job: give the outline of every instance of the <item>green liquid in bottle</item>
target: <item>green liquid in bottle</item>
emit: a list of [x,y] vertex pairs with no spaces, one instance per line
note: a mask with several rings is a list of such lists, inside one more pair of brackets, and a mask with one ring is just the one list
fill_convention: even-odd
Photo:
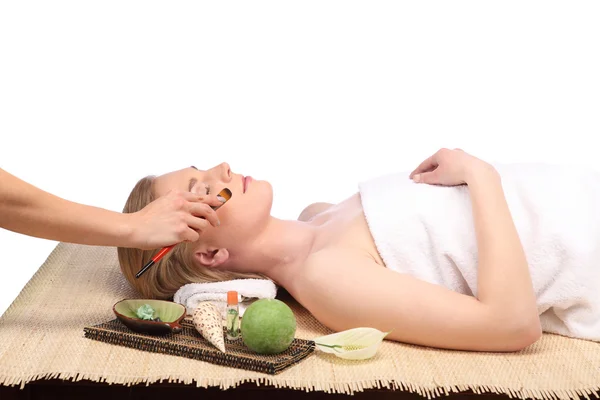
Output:
[[227,337],[231,340],[235,340],[239,338],[239,327],[240,323],[238,310],[234,308],[228,308],[227,312],[226,329]]

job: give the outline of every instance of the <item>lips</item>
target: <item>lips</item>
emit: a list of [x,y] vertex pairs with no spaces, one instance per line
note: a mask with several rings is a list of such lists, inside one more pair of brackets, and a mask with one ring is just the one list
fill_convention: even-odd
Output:
[[252,180],[252,178],[248,176],[244,176],[242,177],[243,189],[243,193],[245,193],[246,192],[248,187]]

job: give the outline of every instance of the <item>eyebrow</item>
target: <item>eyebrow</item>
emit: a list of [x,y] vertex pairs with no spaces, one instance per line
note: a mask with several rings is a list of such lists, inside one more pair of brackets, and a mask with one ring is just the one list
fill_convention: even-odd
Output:
[[191,178],[189,182],[188,191],[190,191],[190,193],[193,187],[197,182],[197,179],[195,178]]

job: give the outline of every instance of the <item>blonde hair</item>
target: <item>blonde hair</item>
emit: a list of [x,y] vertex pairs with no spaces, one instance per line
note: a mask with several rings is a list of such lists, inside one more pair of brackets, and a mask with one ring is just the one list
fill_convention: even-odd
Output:
[[[143,274],[139,279],[134,275],[154,256],[157,250],[144,250],[133,248],[126,248],[118,247],[117,252],[121,270],[125,277],[132,286],[146,298],[170,299],[181,286],[190,283],[214,282],[235,279],[253,278],[264,279],[269,279],[262,274],[233,272],[217,269],[211,269],[199,266],[193,262],[190,242],[182,242],[176,246],[164,257]],[[139,211],[155,200],[154,187],[155,176],[146,176],[138,181],[132,190],[123,209],[123,213],[133,213]]]

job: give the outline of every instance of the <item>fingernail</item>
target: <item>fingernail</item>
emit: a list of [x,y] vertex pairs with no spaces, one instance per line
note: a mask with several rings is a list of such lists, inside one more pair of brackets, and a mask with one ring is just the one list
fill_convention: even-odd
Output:
[[420,174],[415,174],[413,177],[413,181],[415,182],[419,182],[421,177]]
[[226,201],[226,199],[220,195],[218,195],[216,196],[219,201],[223,203],[227,202]]
[[220,222],[219,219],[217,222],[217,226],[220,226]]

